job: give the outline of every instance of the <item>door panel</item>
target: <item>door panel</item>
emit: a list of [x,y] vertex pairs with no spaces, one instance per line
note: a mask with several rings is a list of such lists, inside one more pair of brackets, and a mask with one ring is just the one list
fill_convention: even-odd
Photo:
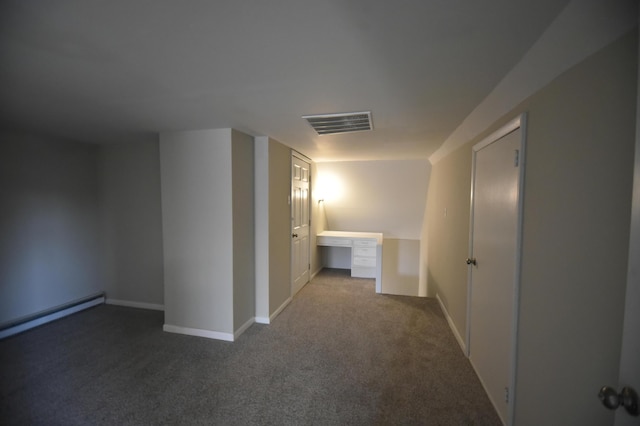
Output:
[[512,364],[514,337],[515,294],[517,279],[518,228],[521,130],[519,128],[488,144],[482,144],[480,149],[475,150],[471,232],[470,275],[469,358],[488,394],[504,423],[508,423],[510,391],[513,371]]
[[[632,196],[632,205],[630,231],[630,239],[628,261],[628,270],[623,329],[623,338],[621,346],[621,354],[618,387],[619,392],[623,386],[630,386],[640,393],[640,93],[639,91],[636,125],[636,142],[634,172],[634,180]],[[628,426],[640,424],[640,418],[630,416],[624,409],[619,408],[615,415],[615,426]],[[608,385],[606,382],[601,385]]]
[[309,281],[310,269],[309,259],[310,241],[309,235],[310,221],[309,188],[310,164],[293,154],[292,161],[291,215],[292,257],[292,295],[296,293]]

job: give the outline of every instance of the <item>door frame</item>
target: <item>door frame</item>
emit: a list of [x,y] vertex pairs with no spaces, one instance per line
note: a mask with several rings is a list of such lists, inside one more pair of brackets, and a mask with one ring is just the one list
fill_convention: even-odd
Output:
[[294,297],[294,255],[292,233],[293,235],[293,210],[294,206],[293,201],[293,156],[309,164],[309,191],[307,199],[309,216],[309,229],[308,246],[306,247],[309,264],[308,268],[309,282],[311,278],[311,270],[310,266],[311,256],[311,224],[312,220],[311,203],[312,181],[312,160],[308,157],[292,149],[290,157],[289,170],[290,175],[289,184],[289,206],[290,226],[289,230],[290,264],[290,297]]
[[[474,201],[476,166],[476,160],[478,151],[497,141],[503,137],[519,128],[521,132],[519,154],[518,158],[519,172],[517,210],[516,247],[513,305],[512,324],[512,338],[509,392],[507,423],[509,425],[513,424],[514,416],[517,363],[517,334],[518,328],[521,272],[524,190],[526,154],[527,117],[526,111],[472,147],[472,159],[470,205],[470,216],[468,257],[473,257],[474,217]],[[470,268],[467,275],[467,301],[465,347],[465,356],[470,357],[471,321],[471,306],[472,274]]]

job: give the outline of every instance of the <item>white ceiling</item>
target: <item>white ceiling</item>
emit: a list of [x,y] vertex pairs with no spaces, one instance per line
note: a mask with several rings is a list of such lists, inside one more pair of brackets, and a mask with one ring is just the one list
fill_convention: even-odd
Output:
[[[158,0],[91,0],[5,1],[0,2],[0,126],[96,143],[127,141],[165,131],[232,127],[254,135],[268,135],[318,161],[428,158],[526,52],[569,1],[565,0],[242,0],[180,1]],[[318,137],[301,115],[372,110],[374,131]]]

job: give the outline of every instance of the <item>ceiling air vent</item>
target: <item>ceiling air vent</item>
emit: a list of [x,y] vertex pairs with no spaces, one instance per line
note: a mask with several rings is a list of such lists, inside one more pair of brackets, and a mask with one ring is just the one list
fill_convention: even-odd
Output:
[[371,111],[365,112],[347,113],[333,114],[311,115],[303,116],[320,136],[324,135],[328,135],[341,133],[372,130]]

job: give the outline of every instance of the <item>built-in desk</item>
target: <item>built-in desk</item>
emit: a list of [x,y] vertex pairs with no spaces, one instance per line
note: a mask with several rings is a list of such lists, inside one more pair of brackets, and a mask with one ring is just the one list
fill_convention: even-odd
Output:
[[351,277],[375,278],[376,282],[376,292],[381,293],[382,265],[382,253],[383,233],[336,231],[323,231],[317,235],[317,246],[346,247],[351,248]]

